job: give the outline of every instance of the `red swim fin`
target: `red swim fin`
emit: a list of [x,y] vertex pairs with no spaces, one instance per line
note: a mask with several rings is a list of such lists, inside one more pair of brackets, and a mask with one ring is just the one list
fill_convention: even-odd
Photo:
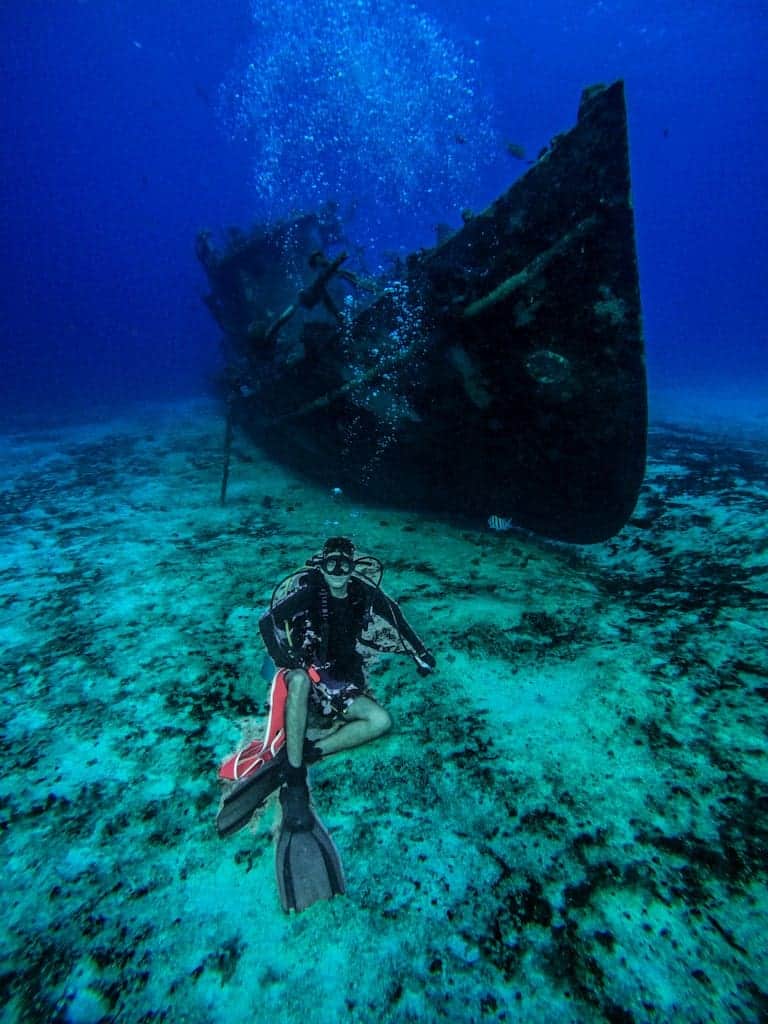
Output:
[[254,741],[241,750],[227,758],[219,768],[219,777],[226,780],[237,781],[257,771],[272,760],[285,743],[285,705],[287,697],[286,670],[281,668],[274,677],[270,694],[270,710],[264,737]]

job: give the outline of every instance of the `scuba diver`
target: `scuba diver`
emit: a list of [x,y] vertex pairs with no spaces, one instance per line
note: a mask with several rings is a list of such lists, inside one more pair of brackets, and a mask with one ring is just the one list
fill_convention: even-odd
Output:
[[277,849],[277,875],[284,909],[303,909],[318,898],[328,898],[344,890],[343,872],[336,848],[311,807],[307,777],[307,765],[340,751],[359,746],[386,733],[392,725],[389,714],[368,691],[364,657],[365,651],[409,654],[421,675],[427,675],[435,668],[435,659],[408,623],[397,604],[381,590],[382,563],[370,556],[357,557],[352,541],[344,536],[327,539],[320,554],[310,558],[304,568],[291,574],[275,587],[269,609],[260,620],[260,631],[267,650],[278,669],[272,683],[266,735],[229,758],[221,767],[218,775],[231,783],[216,820],[220,836],[228,835],[242,828],[278,787],[283,814]]

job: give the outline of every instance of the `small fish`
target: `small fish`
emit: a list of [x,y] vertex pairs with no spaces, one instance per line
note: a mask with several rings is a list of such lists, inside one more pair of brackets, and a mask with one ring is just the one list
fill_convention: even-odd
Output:
[[512,157],[519,160],[524,160],[526,156],[526,152],[524,146],[513,142],[507,142],[506,149],[507,153]]
[[488,525],[490,529],[498,531],[507,531],[513,528],[514,524],[511,519],[502,517],[495,515],[491,515],[488,519]]

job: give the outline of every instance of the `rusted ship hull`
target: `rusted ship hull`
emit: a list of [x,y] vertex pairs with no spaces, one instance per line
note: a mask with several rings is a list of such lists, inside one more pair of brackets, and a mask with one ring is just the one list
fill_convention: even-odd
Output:
[[234,416],[269,453],[302,471],[361,500],[385,502],[482,523],[493,513],[547,537],[581,543],[600,541],[616,533],[632,514],[645,471],[646,388],[624,96],[621,82],[584,92],[575,128],[556,138],[526,174],[492,205],[435,248],[414,254],[365,306],[346,300],[335,281],[319,316],[307,310],[292,322],[281,344],[265,345],[266,333],[243,327],[247,318],[221,284],[228,256],[209,258],[207,267],[214,289],[209,302],[225,330],[232,378],[248,381],[232,390]]

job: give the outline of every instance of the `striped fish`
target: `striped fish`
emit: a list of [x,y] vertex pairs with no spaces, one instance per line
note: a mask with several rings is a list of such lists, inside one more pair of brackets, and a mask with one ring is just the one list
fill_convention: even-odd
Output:
[[488,517],[488,525],[490,529],[498,531],[507,531],[513,528],[514,526],[513,520],[494,515]]

